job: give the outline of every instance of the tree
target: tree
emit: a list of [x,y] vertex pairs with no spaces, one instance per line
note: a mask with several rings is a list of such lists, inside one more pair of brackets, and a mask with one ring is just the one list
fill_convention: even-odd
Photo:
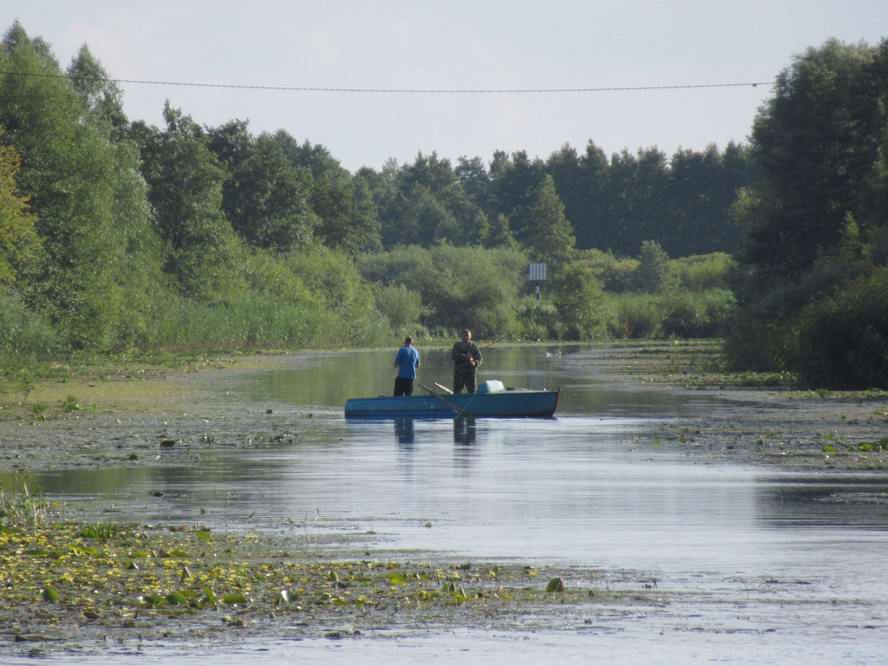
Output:
[[500,247],[509,249],[513,249],[517,247],[517,243],[511,231],[508,219],[505,215],[500,214],[490,223],[487,236],[483,239],[485,247],[492,248]]
[[571,260],[575,242],[571,226],[564,214],[564,207],[559,198],[552,177],[546,175],[536,190],[530,212],[530,221],[526,233],[526,244],[533,259],[548,262],[555,271],[562,265]]
[[35,230],[35,216],[28,210],[28,197],[18,195],[15,179],[20,167],[21,158],[14,147],[0,145],[0,287],[15,285],[20,274],[34,267],[41,247],[41,241]]
[[762,202],[761,217],[750,222],[745,258],[751,265],[780,274],[796,274],[810,267],[821,254],[837,246],[841,240],[849,213],[854,214],[861,200],[861,188],[870,181],[884,127],[884,110],[880,103],[884,92],[873,72],[877,51],[864,45],[846,45],[832,39],[818,49],[809,49],[778,76],[775,94],[753,123],[752,150],[760,175],[755,185]]
[[539,159],[531,160],[525,151],[518,151],[509,156],[499,150],[492,160],[490,170],[493,207],[497,214],[503,214],[508,217],[514,237],[520,242],[525,242],[532,219],[531,211],[537,191],[545,174],[544,165]]
[[67,74],[75,89],[79,94],[94,124],[102,128],[115,140],[122,139],[128,120],[123,110],[122,93],[117,84],[109,80],[107,72],[84,44],[67,70]]
[[308,203],[315,216],[316,224],[315,233],[325,246],[340,249],[352,254],[380,247],[380,234],[377,213],[366,178],[358,177],[353,178],[329,152],[324,146],[307,142],[300,144],[285,131],[279,130],[274,135],[293,167],[306,172],[308,185]]
[[669,256],[656,241],[644,241],[641,245],[639,264],[637,271],[637,285],[640,290],[651,293],[657,293],[665,290],[671,284],[671,277],[669,265]]
[[470,201],[490,215],[493,209],[491,199],[491,177],[480,157],[469,158],[460,157],[454,171]]
[[[753,129],[752,154],[755,166],[753,184],[741,192],[733,211],[748,232],[735,285],[739,307],[725,346],[734,367],[798,372],[802,380],[813,385],[841,386],[869,375],[861,369],[878,367],[880,350],[884,349],[884,319],[873,296],[884,283],[878,276],[888,254],[879,250],[885,236],[884,195],[884,152],[888,81],[888,46],[883,42],[879,49],[830,40],[818,49],[809,49],[778,77],[775,95],[757,116]],[[841,349],[841,353],[826,364],[823,357]]]
[[210,149],[206,135],[192,119],[168,104],[163,109],[167,128],[163,131],[140,122],[133,124],[131,134],[139,141],[143,163],[143,173],[149,185],[149,197],[156,216],[157,226],[166,244],[166,270],[175,277],[183,295],[210,302],[232,300],[246,288],[241,271],[241,251],[231,225],[225,217],[222,207],[222,193],[226,172]]
[[583,340],[593,337],[603,319],[601,312],[604,296],[600,283],[590,268],[578,262],[574,262],[562,268],[553,284],[555,306],[564,329],[564,334],[568,339]]
[[117,243],[113,217],[116,170],[113,148],[107,137],[93,124],[80,96],[60,71],[47,46],[38,40],[31,41],[17,22],[7,33],[0,56],[0,71],[9,72],[0,78],[0,125],[6,128],[6,138],[22,155],[22,166],[17,180],[21,194],[30,197],[31,210],[37,215],[36,230],[42,238],[45,251],[29,290],[29,300],[65,331],[71,343],[79,347],[101,347],[107,345],[122,314],[123,292],[114,278],[120,263],[120,247]]
[[[608,195],[609,161],[602,150],[591,141],[587,145],[585,154],[579,158],[579,172],[576,185],[577,191],[573,198],[566,203],[566,214],[573,224],[577,240],[577,246],[584,249],[594,247],[605,248],[609,247],[606,240],[609,236],[610,225]],[[559,180],[556,175],[556,187],[561,191]]]

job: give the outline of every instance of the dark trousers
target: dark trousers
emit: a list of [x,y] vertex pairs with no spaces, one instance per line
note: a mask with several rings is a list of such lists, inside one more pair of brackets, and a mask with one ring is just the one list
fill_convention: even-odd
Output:
[[473,367],[467,370],[459,369],[454,369],[453,382],[453,392],[457,394],[462,392],[463,388],[470,394],[475,393],[476,383],[476,371]]
[[395,379],[393,396],[395,397],[412,395],[413,390],[414,380],[407,378],[396,377]]

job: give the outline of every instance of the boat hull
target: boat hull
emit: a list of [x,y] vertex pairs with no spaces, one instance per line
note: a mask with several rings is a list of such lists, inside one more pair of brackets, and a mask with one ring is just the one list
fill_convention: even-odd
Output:
[[557,407],[560,391],[525,391],[521,390],[482,394],[482,393],[450,395],[423,395],[419,396],[358,398],[348,400],[345,405],[345,418],[449,418],[457,416],[508,418],[534,417],[539,418],[552,417]]

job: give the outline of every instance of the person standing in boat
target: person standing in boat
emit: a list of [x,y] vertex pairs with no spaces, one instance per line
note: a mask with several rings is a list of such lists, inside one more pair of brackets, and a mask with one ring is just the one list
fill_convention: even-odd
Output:
[[464,387],[468,393],[475,393],[477,367],[481,364],[482,360],[480,351],[476,344],[471,340],[471,330],[463,329],[461,336],[461,340],[456,342],[452,349],[452,358],[454,362],[453,381],[453,392],[457,394],[461,393]]
[[404,344],[398,351],[394,360],[394,367],[398,368],[398,373],[395,379],[393,396],[395,397],[412,395],[414,382],[416,375],[416,370],[420,365],[420,356],[418,352],[412,345],[413,341],[412,337],[408,336],[404,339]]

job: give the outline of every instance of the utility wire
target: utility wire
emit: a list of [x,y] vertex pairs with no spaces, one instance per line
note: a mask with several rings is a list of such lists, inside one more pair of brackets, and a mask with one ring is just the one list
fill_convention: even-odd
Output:
[[[232,84],[104,78],[93,80],[118,84],[189,87],[203,88],[256,90],[294,92],[367,94],[458,95],[513,94],[554,94],[673,90],[754,87],[761,85],[772,85],[773,81],[732,82],[724,83],[596,87],[556,88],[481,88],[475,89],[449,88],[375,88],[341,87],[283,86],[238,84]],[[29,78],[70,78],[65,74],[25,73],[2,70],[1,74]]]

